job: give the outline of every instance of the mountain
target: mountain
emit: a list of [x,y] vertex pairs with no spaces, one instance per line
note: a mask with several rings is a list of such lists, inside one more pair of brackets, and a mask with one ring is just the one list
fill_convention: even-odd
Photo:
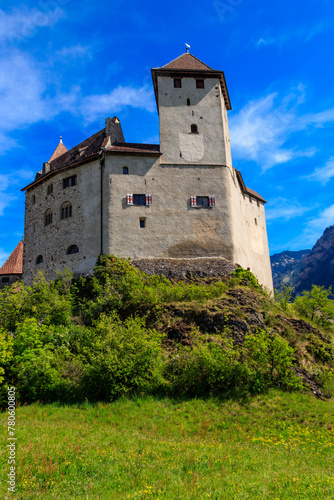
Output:
[[302,266],[303,257],[304,258],[312,251],[308,249],[309,250],[291,251],[285,251],[271,256],[272,275],[275,289],[280,290],[282,284],[288,284],[296,274],[297,276]]
[[284,283],[293,286],[296,294],[300,294],[304,290],[310,290],[314,284],[328,288],[332,286],[334,290],[334,225],[327,228],[311,250],[304,250],[297,252],[290,252],[288,251],[273,255],[271,259],[274,287],[278,290]]

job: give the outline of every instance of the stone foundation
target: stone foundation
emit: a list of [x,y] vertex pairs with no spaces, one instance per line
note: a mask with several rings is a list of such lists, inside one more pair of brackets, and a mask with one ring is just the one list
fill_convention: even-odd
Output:
[[131,260],[131,264],[138,269],[150,275],[152,274],[163,275],[167,277],[187,277],[191,276],[198,277],[211,277],[216,276],[223,277],[233,272],[237,266],[231,262],[223,258],[208,258],[186,259],[135,259]]

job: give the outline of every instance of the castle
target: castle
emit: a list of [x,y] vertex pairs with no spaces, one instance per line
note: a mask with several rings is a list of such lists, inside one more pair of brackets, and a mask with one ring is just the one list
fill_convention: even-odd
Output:
[[28,284],[40,269],[53,278],[58,269],[68,268],[76,274],[89,273],[94,266],[100,253],[107,253],[125,257],[148,259],[156,258],[171,259],[222,258],[250,269],[269,290],[273,290],[264,208],[265,200],[256,192],[246,187],[240,172],[232,166],[227,111],[232,109],[223,71],[214,70],[188,52],[163,67],[151,69],[160,123],[160,145],[125,143],[120,121],[116,117],[105,120],[105,128],[68,151],[61,140],[54,153],[33,181],[23,189],[26,193],[24,241],[23,278]]

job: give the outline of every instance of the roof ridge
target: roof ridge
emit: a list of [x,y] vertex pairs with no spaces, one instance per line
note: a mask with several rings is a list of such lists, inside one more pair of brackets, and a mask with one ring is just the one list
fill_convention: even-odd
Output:
[[209,70],[214,71],[216,71],[212,68],[195,56],[192,54],[187,52],[182,54],[168,63],[163,66],[158,68],[153,68],[156,69],[163,69],[169,66],[173,63],[182,58],[186,57],[190,57],[198,62],[204,66]]
[[81,145],[90,139],[91,139],[99,134],[103,131],[105,131],[104,127],[103,129],[102,129],[91,136],[82,141],[78,144],[74,146],[69,150],[68,150],[58,157],[53,160],[53,161],[58,160],[63,156],[66,154],[70,154],[74,150],[78,150]]

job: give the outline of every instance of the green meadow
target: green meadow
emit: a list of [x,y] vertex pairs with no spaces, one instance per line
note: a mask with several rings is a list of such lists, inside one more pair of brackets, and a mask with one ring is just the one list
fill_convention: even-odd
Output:
[[[17,459],[16,494],[6,494],[6,485],[2,482],[2,498],[29,499],[41,498],[46,499],[207,499],[334,499],[334,413],[333,400],[321,401],[310,395],[298,393],[286,393],[272,389],[268,393],[241,400],[196,399],[182,400],[145,398],[141,399],[120,399],[111,403],[71,405],[42,405],[38,403],[17,407]],[[8,466],[5,445],[6,434],[1,449],[2,480]],[[1,425],[6,427],[6,412],[1,414]]]

